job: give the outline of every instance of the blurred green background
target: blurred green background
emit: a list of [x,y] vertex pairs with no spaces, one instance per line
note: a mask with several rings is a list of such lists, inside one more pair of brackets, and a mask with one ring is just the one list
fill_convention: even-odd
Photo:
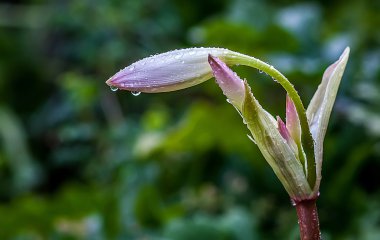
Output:
[[[173,49],[194,46],[215,46],[228,48],[257,57],[272,64],[294,82],[306,106],[318,85],[325,68],[335,60],[347,45],[352,51],[332,115],[326,139],[321,194],[318,205],[324,239],[380,239],[380,13],[380,1],[361,0],[315,1],[278,0],[269,2],[262,0],[113,0],[28,0],[0,2],[0,239],[96,239],[181,240],[210,240],[298,239],[298,228],[296,214],[285,191],[253,143],[247,137],[248,131],[213,80],[184,91],[161,94],[142,94],[137,97],[122,91],[113,92],[104,84],[105,80],[122,68],[143,57]],[[266,75],[245,67],[234,67],[238,73],[249,80],[255,95],[272,114],[285,116],[285,92]]]

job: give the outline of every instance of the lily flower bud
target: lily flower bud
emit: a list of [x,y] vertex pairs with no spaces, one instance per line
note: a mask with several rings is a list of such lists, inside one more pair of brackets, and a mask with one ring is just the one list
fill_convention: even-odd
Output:
[[212,77],[212,72],[207,60],[210,53],[217,57],[224,60],[228,56],[234,56],[237,54],[227,49],[219,48],[189,48],[187,49],[175,50],[145,58],[121,70],[105,82],[106,84],[114,88],[138,92],[146,92],[150,93],[161,92],[166,92],[178,90],[193,86],[200,83],[204,82]]
[[[341,57],[325,71],[322,80],[305,113],[302,101],[291,83],[278,71],[266,63],[252,57],[225,49],[217,48],[191,48],[168,52],[143,59],[118,72],[105,82],[111,87],[125,90],[150,93],[174,91],[193,86],[209,79],[214,75],[219,86],[230,101],[241,114],[258,147],[292,199],[296,201],[307,199],[315,199],[318,195],[321,178],[321,170],[323,154],[323,142],[329,119],[339,86],[349,55],[349,48],[346,48]],[[242,81],[227,65],[239,64],[254,67],[264,71],[278,80],[290,96],[286,101],[286,124],[279,117],[277,120],[264,109],[253,95],[246,81]]]
[[286,141],[291,148],[292,146],[293,151],[296,153],[297,146],[288,129],[286,125],[278,115],[277,117],[277,121],[278,129],[281,135]]

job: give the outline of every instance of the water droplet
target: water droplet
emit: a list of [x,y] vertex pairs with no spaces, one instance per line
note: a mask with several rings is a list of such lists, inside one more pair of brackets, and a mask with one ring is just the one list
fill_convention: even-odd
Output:
[[181,63],[184,64],[186,62],[182,60]]
[[138,96],[142,93],[141,92],[135,91],[131,91],[131,94],[134,96]]
[[132,71],[136,68],[134,66],[130,66],[129,70]]
[[264,72],[263,71],[259,69],[259,72],[260,74]]
[[115,92],[119,89],[118,88],[114,86],[110,86],[111,91]]
[[293,207],[294,205],[294,208],[297,204],[296,201],[295,201],[292,199],[290,200]]

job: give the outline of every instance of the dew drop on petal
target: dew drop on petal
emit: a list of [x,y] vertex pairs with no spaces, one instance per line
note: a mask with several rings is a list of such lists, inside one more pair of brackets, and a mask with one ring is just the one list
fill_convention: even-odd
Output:
[[114,86],[110,86],[111,91],[115,92],[119,89],[118,88]]
[[131,94],[134,96],[138,96],[142,93],[141,92],[135,91],[131,91]]

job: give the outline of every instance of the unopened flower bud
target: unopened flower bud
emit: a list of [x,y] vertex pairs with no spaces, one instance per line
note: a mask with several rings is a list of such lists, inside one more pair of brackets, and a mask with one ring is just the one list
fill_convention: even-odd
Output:
[[123,90],[152,93],[159,92],[166,92],[178,90],[193,86],[200,83],[204,82],[212,77],[212,72],[209,64],[207,60],[209,53],[224,60],[226,56],[230,56],[236,54],[235,52],[221,48],[190,48],[186,49],[176,50],[145,58],[121,70],[105,82],[110,86]]

